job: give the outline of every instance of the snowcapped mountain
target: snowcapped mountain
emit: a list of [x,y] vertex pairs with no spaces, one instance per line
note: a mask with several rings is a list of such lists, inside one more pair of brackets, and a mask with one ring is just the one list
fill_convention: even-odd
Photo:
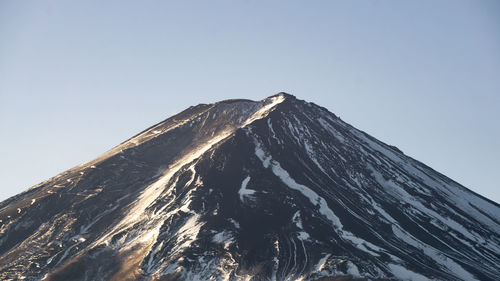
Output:
[[0,280],[346,280],[500,280],[500,205],[476,194],[450,179],[348,124],[320,106],[281,93],[261,101],[231,100],[191,107],[135,136],[94,160],[64,172],[20,194],[0,203]]

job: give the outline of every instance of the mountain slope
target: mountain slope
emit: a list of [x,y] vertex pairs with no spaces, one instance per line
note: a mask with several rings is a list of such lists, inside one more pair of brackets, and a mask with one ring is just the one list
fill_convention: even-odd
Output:
[[325,109],[282,93],[257,102],[245,100],[232,100],[192,107],[139,134],[96,159],[67,171],[0,204],[0,275],[1,279],[60,280],[320,280],[325,277],[346,276],[350,278],[429,280],[495,280],[500,272],[500,206],[474,193],[430,168],[347,124]]

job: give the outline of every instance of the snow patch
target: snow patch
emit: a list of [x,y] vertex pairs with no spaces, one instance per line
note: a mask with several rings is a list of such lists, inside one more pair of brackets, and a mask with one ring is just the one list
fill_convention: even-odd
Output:
[[347,264],[347,274],[348,274],[354,277],[359,277],[361,276],[358,268],[355,264],[350,261],[348,261]]
[[233,236],[229,232],[225,231],[222,231],[213,236],[212,240],[214,243],[223,244],[227,242],[229,242],[233,240]]
[[252,196],[255,192],[255,190],[247,189],[247,186],[251,178],[249,177],[251,176],[247,176],[243,181],[241,185],[241,187],[238,192],[241,201],[243,202],[245,196]]
[[278,144],[281,144],[281,140],[278,138],[277,138],[271,122],[271,118],[268,118],[267,121],[268,126],[271,133],[272,138],[276,140]]
[[304,148],[305,148],[307,152],[309,157],[323,173],[329,177],[328,173],[325,170],[319,162],[316,157],[316,154],[311,146],[307,140],[304,140],[303,145],[304,143]]
[[318,271],[322,271],[326,264],[327,259],[332,255],[330,254],[328,254],[326,255],[318,261],[317,265],[315,267],[315,271],[320,272]]
[[303,229],[302,221],[300,217],[300,211],[298,211],[293,215],[292,220],[296,225],[299,229]]
[[307,232],[301,231],[299,232],[298,233],[297,239],[298,237],[298,239],[304,241],[302,240],[306,240],[310,238],[310,236]]
[[249,118],[247,119],[243,125],[243,127],[244,127],[249,124],[256,120],[264,118],[269,113],[271,109],[285,100],[285,98],[283,95],[279,95],[269,99],[267,104],[262,107],[257,111]]
[[191,245],[196,239],[201,228],[203,224],[199,222],[199,215],[192,215],[177,232],[177,239],[175,244],[176,246],[172,251],[172,253],[176,253],[181,250]]
[[401,280],[418,281],[429,281],[431,280],[424,276],[409,270],[402,266],[395,264],[388,264],[388,266],[391,271],[394,275],[396,277]]
[[328,132],[336,138],[341,142],[345,142],[345,138],[332,126],[325,120],[323,118],[319,118],[318,121],[327,132]]
[[229,220],[233,225],[236,229],[239,229],[240,228],[240,224],[235,220],[231,218]]

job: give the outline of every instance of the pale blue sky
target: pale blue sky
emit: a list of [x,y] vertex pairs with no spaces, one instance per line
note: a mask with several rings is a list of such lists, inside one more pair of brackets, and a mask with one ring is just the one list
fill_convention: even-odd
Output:
[[2,0],[0,4],[0,201],[71,167],[89,160],[142,130],[191,105],[231,98],[261,99],[282,90],[327,108],[349,123],[400,149],[480,194],[500,203],[500,1],[207,1],[28,1]]

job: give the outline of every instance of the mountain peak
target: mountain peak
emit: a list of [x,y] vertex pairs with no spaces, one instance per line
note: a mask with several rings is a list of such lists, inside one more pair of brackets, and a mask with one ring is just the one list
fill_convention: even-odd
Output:
[[302,280],[313,281],[340,278],[358,280],[495,280],[500,270],[500,207],[388,145],[347,124],[322,107],[301,101],[286,93],[279,93],[260,101],[230,100],[191,107],[142,132],[95,159],[58,175],[0,204],[0,279],[67,280]]
[[285,92],[280,92],[278,93],[273,95],[267,98],[272,98],[277,96],[281,96],[287,99],[295,99],[297,98],[293,95]]

